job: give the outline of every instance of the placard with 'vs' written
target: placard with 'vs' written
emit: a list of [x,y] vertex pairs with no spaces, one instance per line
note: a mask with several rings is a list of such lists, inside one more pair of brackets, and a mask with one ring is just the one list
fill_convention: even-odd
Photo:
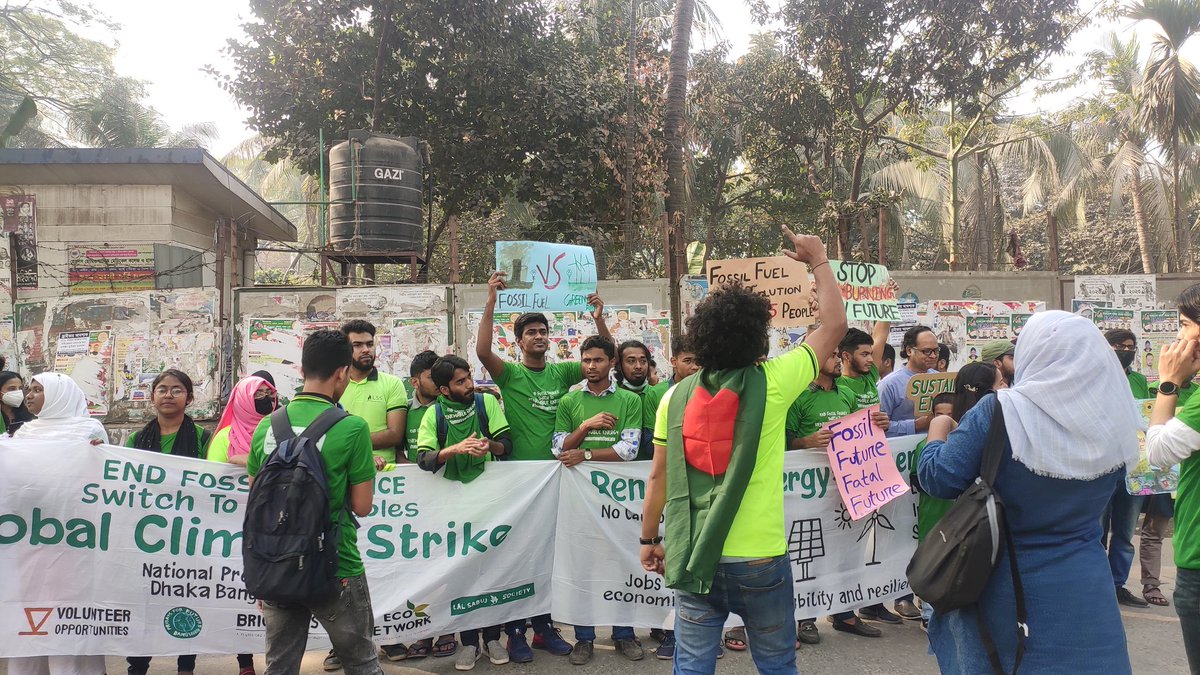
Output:
[[851,518],[856,521],[903,495],[909,494],[909,487],[904,481],[896,465],[884,432],[875,425],[870,414],[880,411],[878,406],[871,406],[843,418],[831,422],[825,427],[832,435],[828,448],[829,461],[833,477],[844,504]]
[[496,312],[573,311],[588,311],[587,297],[597,291],[597,272],[594,253],[590,247],[543,242],[519,241],[503,242],[499,240],[496,244],[496,269],[507,273],[506,280],[507,289],[498,294]]
[[805,265],[785,256],[709,261],[707,267],[709,291],[737,282],[766,295],[771,302],[772,320],[771,325],[775,327],[795,327],[811,325],[816,319],[816,310],[813,300],[808,270]]

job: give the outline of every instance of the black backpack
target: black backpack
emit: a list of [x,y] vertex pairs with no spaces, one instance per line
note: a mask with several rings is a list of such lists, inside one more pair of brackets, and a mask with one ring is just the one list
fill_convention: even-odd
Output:
[[245,588],[257,599],[279,603],[309,606],[331,600],[341,593],[337,575],[340,526],[331,516],[329,488],[324,463],[316,444],[336,423],[349,416],[345,410],[335,406],[323,412],[298,436],[294,433],[285,408],[280,408],[271,414],[271,426],[277,445],[255,477],[248,496],[242,542]]
[[[919,544],[905,572],[912,591],[941,614],[977,605],[997,565],[1002,533],[1005,539],[1016,599],[1018,645],[1013,672],[1018,670],[1023,657],[1028,630],[1024,597],[1011,533],[1006,524],[1003,504],[993,487],[1007,441],[1001,404],[996,398],[995,409],[982,459],[980,475],[972,485],[956,499],[953,505]],[[983,617],[980,613],[978,624],[985,648],[994,670],[1003,673],[997,650]]]
[[[490,422],[486,407],[483,393],[475,393],[474,398],[476,415],[481,435],[490,439]],[[440,400],[435,405],[435,422],[439,448],[445,447],[448,430],[448,424]]]

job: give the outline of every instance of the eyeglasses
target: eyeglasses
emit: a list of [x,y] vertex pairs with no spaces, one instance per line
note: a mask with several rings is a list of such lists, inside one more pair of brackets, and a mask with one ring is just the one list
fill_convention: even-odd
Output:
[[922,354],[927,357],[932,357],[936,356],[940,352],[939,348],[932,348],[926,349],[914,348],[914,350]]
[[186,389],[178,386],[173,387],[159,386],[154,391],[155,394],[160,396],[181,397],[186,395]]
[[1113,346],[1114,351],[1121,352],[1133,352],[1137,351],[1136,345],[1119,344]]

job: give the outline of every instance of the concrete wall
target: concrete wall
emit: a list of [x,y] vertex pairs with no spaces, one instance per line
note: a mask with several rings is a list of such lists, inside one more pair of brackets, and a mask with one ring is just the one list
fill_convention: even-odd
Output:
[[[897,280],[902,293],[912,292],[918,296],[919,301],[975,299],[1019,301],[1036,300],[1045,301],[1048,309],[1063,309],[1063,301],[1060,297],[1058,276],[1050,272],[959,272],[955,273],[937,272],[891,271],[892,276]],[[1068,309],[1072,298],[1068,295],[1065,301]]]

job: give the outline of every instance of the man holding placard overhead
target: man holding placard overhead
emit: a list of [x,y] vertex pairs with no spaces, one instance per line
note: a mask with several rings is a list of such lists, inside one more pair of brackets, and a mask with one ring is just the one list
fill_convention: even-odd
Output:
[[[509,424],[513,445],[510,460],[553,460],[552,443],[559,401],[571,387],[583,380],[582,365],[577,361],[548,363],[546,358],[551,342],[549,338],[549,321],[544,314],[535,312],[522,313],[514,322],[514,330],[521,357],[520,362],[507,362],[496,354],[492,346],[494,313],[499,293],[506,288],[506,272],[498,271],[489,278],[489,294],[478,329],[476,354],[500,390]],[[550,614],[532,618],[535,635],[533,646],[560,656],[570,655],[572,648],[552,625]],[[505,630],[509,637],[508,649],[511,662],[518,663],[533,661],[533,654],[525,637],[525,619],[507,623]],[[604,303],[597,293],[587,297],[599,335],[612,340],[603,315]]]
[[[768,346],[771,305],[769,298],[736,282],[713,291],[696,307],[687,331],[701,371],[685,378],[663,396],[654,430],[655,453],[645,495],[640,556],[644,569],[664,574],[667,586],[676,592],[676,632],[675,673],[713,673],[718,655],[721,630],[730,611],[739,614],[746,623],[751,654],[760,673],[796,673],[794,630],[795,599],[784,524],[782,475],[787,410],[818,373],[818,354],[832,354],[847,328],[844,303],[819,237],[798,236],[783,228],[793,250],[785,251],[790,258],[808,264],[816,281],[821,323],[801,346],[784,355],[759,363]],[[659,522],[665,511],[666,538],[660,536]]]

